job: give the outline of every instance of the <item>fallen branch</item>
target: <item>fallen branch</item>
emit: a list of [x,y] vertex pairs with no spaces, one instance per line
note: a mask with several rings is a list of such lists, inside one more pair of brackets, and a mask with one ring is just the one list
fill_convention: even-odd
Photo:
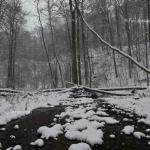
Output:
[[91,27],[90,26],[83,16],[78,7],[77,1],[75,0],[74,0],[75,2],[75,3],[77,10],[81,17],[84,23],[91,32],[96,36],[97,36],[97,37],[102,43],[110,48],[110,49],[115,51],[116,52],[117,52],[128,59],[141,69],[145,71],[146,73],[150,74],[150,70],[148,69],[143,65],[139,63],[137,62],[139,61],[137,61],[132,57],[119,49],[113,46],[104,40],[95,30]]

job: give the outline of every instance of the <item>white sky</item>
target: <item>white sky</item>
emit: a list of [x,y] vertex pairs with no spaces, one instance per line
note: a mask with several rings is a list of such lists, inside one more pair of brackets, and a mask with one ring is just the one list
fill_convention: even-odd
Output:
[[26,17],[27,22],[25,26],[30,32],[33,28],[34,30],[34,27],[38,24],[37,19],[35,15],[36,14],[36,10],[34,6],[34,0],[22,0],[23,2],[23,9],[28,13],[29,13]]

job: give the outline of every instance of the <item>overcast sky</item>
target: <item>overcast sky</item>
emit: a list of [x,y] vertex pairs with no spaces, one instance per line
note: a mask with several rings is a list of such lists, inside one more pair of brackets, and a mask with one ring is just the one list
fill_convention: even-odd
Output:
[[37,18],[35,16],[36,10],[34,6],[34,0],[22,0],[23,2],[23,9],[28,13],[30,14],[26,16],[27,23],[26,24],[26,28],[31,31],[33,28],[34,30],[34,28],[37,24]]

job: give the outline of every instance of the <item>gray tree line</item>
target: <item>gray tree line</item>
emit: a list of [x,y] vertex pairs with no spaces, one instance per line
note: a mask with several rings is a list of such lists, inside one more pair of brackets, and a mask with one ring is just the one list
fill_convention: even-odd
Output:
[[[108,86],[117,86],[138,85],[145,84],[149,85],[149,74],[150,36],[150,0],[94,0],[93,1],[87,0],[33,0],[36,10],[35,14],[38,24],[33,31],[29,31],[25,28],[27,12],[24,11],[22,1],[20,0],[0,0],[0,74],[0,86],[9,88],[18,89],[25,88],[29,89],[69,87],[71,85],[83,85],[91,87]],[[116,50],[117,48],[119,52],[124,55],[119,55]]]

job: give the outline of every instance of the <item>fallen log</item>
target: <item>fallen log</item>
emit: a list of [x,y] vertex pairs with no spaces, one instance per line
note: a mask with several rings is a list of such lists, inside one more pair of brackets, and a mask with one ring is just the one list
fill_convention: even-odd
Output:
[[88,87],[84,87],[82,88],[86,90],[86,91],[99,93],[107,95],[116,96],[131,96],[134,94],[128,93],[117,93],[109,92],[104,90],[94,89]]
[[1,94],[1,92],[6,93],[12,93],[14,94],[17,93],[15,94],[19,93],[23,93],[23,91],[16,90],[8,89],[2,89],[1,87],[0,92]]
[[98,90],[111,91],[121,91],[126,90],[124,91],[131,90],[146,90],[148,88],[146,87],[139,87],[133,86],[135,87],[123,87],[109,88],[101,88]]
[[56,92],[61,91],[67,89],[65,88],[59,88],[55,89],[48,89],[40,90],[37,92]]
[[59,93],[74,92],[78,92],[76,91],[82,90],[93,93],[95,92],[96,93],[104,94],[104,95],[119,96],[131,96],[134,94],[130,93],[115,93],[103,90],[100,90],[95,88],[91,88],[83,86],[77,86],[79,87],[74,87],[64,90],[60,91]]

